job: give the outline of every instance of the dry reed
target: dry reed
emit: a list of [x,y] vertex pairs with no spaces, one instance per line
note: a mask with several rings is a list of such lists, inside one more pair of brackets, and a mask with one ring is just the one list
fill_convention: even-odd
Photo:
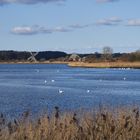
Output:
[[0,140],[140,140],[140,116],[139,109],[135,108],[131,110],[121,110],[123,109],[112,111],[108,111],[104,110],[84,113],[82,115],[74,113],[65,113],[61,114],[59,108],[55,106],[55,111],[53,115],[51,116],[44,115],[37,119],[31,119],[30,116],[29,112],[25,112],[19,119],[15,119],[10,121],[2,114],[0,116]]
[[67,64],[72,67],[84,67],[99,68],[140,68],[140,62],[100,62],[96,63],[98,62],[94,63],[90,63],[78,62],[72,62]]

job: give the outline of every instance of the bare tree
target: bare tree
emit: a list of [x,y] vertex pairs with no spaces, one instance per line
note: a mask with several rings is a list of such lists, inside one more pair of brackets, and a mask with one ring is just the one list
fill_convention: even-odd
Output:
[[107,46],[106,46],[104,47],[103,48],[103,57],[105,61],[111,61],[112,59],[113,49],[111,47]]

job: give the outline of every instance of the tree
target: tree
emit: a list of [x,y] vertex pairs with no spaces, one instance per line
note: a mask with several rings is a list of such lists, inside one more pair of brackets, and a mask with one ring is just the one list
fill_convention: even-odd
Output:
[[103,57],[105,61],[111,61],[112,60],[112,56],[113,50],[111,47],[107,46],[103,47]]

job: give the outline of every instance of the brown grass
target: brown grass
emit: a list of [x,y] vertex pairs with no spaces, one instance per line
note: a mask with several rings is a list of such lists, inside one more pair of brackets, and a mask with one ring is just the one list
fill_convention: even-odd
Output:
[[46,115],[39,117],[41,118],[35,119],[30,119],[29,114],[29,112],[25,112],[22,116],[21,118],[9,121],[4,116],[2,113],[0,116],[0,140],[140,140],[140,118],[139,109],[136,108],[131,110],[122,110],[122,109],[114,111],[106,111],[106,110],[90,112],[91,113],[84,113],[80,115],[73,113],[65,113],[60,115],[59,109],[57,106],[55,109],[55,113],[50,118]]
[[76,67],[90,67],[93,68],[91,67],[96,68],[140,68],[140,62],[106,62],[92,63],[77,62],[72,62],[68,64],[69,66]]

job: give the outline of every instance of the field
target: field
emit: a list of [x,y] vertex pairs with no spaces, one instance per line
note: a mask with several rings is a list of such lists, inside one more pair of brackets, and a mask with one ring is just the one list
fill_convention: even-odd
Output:
[[54,113],[51,114],[54,114],[50,116],[44,115],[41,116],[37,119],[31,119],[30,114],[29,112],[24,112],[20,118],[16,119],[7,119],[5,118],[7,117],[2,114],[0,116],[0,140],[140,140],[140,117],[139,110],[140,109],[136,108],[130,110],[126,109],[118,109],[111,111],[112,110],[103,109],[96,111],[81,113],[69,113],[62,113],[60,112],[58,107],[55,107]]

